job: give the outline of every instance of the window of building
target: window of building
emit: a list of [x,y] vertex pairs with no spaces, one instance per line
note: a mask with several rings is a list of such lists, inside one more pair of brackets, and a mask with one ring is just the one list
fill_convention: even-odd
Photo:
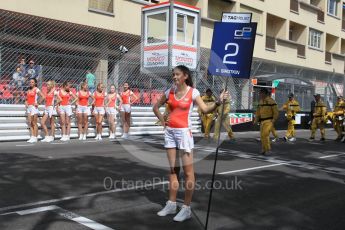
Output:
[[168,15],[167,11],[159,11],[161,12],[150,13],[152,14],[147,14],[146,19],[146,24],[147,22],[146,29],[147,27],[146,35],[147,33],[146,40],[146,45],[155,45],[167,43],[168,35]]
[[248,12],[252,13],[252,22],[257,22],[257,33],[262,33],[263,31],[263,21],[262,12],[253,8],[241,4],[240,7],[240,12]]
[[91,10],[113,14],[114,12],[113,4],[113,0],[89,0],[89,10]]
[[327,12],[332,15],[337,16],[337,13],[339,0],[328,0]]
[[321,49],[321,44],[322,32],[312,29],[310,29],[309,34],[309,38],[308,45],[311,47],[318,48],[316,49]]
[[135,2],[147,4],[147,3],[154,4],[161,2],[158,0],[131,0]]
[[176,41],[182,44],[193,46],[195,45],[196,41],[195,33],[196,19],[195,15],[191,15],[182,13],[177,13],[176,16]]

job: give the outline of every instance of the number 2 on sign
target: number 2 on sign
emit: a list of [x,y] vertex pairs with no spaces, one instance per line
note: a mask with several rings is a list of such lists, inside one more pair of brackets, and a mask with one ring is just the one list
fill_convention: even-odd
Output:
[[225,46],[225,50],[228,50],[230,46],[231,47],[235,47],[235,52],[227,54],[224,56],[223,61],[224,64],[231,64],[236,65],[237,63],[237,61],[231,61],[227,60],[227,58],[237,56],[237,55],[239,51],[239,45],[236,43],[227,43]]

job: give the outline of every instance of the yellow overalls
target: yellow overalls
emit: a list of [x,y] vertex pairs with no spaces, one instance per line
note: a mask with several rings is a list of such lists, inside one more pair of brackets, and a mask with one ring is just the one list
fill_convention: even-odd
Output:
[[297,102],[294,98],[292,101],[288,100],[283,106],[283,108],[286,112],[286,118],[288,122],[288,126],[286,134],[286,137],[289,138],[295,137],[295,130],[294,126],[296,122],[295,123],[295,119],[296,113],[300,111],[300,107],[298,101]]
[[313,113],[313,119],[311,127],[311,139],[314,139],[317,128],[321,129],[320,130],[321,136],[323,138],[325,138],[325,127],[324,129],[325,123],[325,118],[327,110],[326,106],[321,100],[315,104],[315,107]]
[[[229,115],[230,111],[230,101],[228,100],[226,100],[223,105],[218,106],[217,111],[216,109],[217,114],[217,118],[215,126],[214,135],[214,139],[218,139],[218,135],[220,131],[221,125],[224,127],[228,134],[228,137],[231,139],[235,138],[234,137],[230,124],[230,119]],[[224,106],[223,116],[222,117],[222,122],[221,119],[220,119],[223,107]]]
[[256,123],[260,122],[260,132],[261,136],[262,150],[263,152],[267,152],[271,150],[271,147],[269,135],[272,129],[273,125],[273,124],[278,118],[279,114],[277,104],[274,99],[270,98],[272,97],[267,96],[264,100],[260,100],[258,106],[256,113],[255,122]]
[[333,111],[333,117],[332,117],[334,128],[337,134],[337,140],[341,139],[343,137],[342,132],[343,134],[343,124],[344,118],[345,102],[342,100],[340,100],[335,106],[334,110]]
[[[212,122],[214,118],[214,112],[213,112],[206,114],[202,113],[200,109],[198,109],[199,114],[201,118],[204,129],[204,135],[207,139],[209,136]],[[214,104],[216,101],[215,97],[213,96],[209,96],[205,95],[201,97],[205,104],[209,106]]]

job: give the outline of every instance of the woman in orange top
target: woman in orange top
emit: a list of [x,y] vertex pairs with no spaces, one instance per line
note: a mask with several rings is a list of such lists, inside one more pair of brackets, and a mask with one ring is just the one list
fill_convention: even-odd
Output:
[[138,99],[133,92],[133,91],[130,90],[128,82],[125,82],[123,86],[124,91],[121,94],[122,104],[120,105],[121,109],[120,108],[122,121],[123,127],[123,133],[122,138],[128,138],[129,128],[130,130],[131,111],[131,105]]
[[70,118],[72,114],[71,99],[72,96],[76,101],[76,95],[74,94],[70,91],[71,83],[66,81],[67,82],[64,82],[58,94],[58,103],[57,110],[59,114],[60,118],[60,123],[62,132],[61,135],[62,136],[60,140],[63,141],[68,141],[70,140],[71,120]]
[[81,83],[81,89],[77,94],[78,99],[77,102],[77,120],[78,124],[79,140],[86,140],[88,129],[88,115],[90,115],[90,110],[88,106],[89,104],[90,93],[88,89],[88,86],[86,82]]
[[109,125],[109,130],[110,134],[109,137],[110,139],[114,139],[116,135],[116,100],[118,99],[120,102],[121,105],[122,103],[121,97],[116,93],[115,85],[111,85],[110,87],[110,91],[108,94],[107,98],[106,109],[107,117]]
[[[30,79],[29,84],[29,89],[27,92],[25,105],[26,109],[27,117],[30,128],[30,139],[26,142],[31,143],[36,143],[38,140],[37,135],[38,137],[38,123],[37,125],[39,112],[38,110],[38,106],[45,98],[45,97],[42,93],[37,87],[37,80],[35,79]],[[39,95],[40,96],[40,100],[38,103],[37,99]]]
[[107,97],[107,93],[105,92],[104,91],[104,87],[102,83],[98,83],[96,90],[93,94],[92,96],[93,100],[92,104],[94,108],[93,112],[94,118],[95,116],[96,131],[96,135],[95,139],[98,140],[102,140],[102,123],[105,112],[104,105],[105,98]]
[[[193,154],[194,142],[191,130],[191,121],[190,117],[192,112],[194,103],[199,106],[200,110],[205,114],[212,112],[222,103],[224,99],[228,98],[228,92],[223,92],[220,96],[220,101],[219,101],[212,105],[206,105],[202,99],[201,99],[199,91],[193,87],[191,72],[187,67],[181,65],[174,68],[173,73],[173,80],[174,86],[169,89],[165,93],[154,106],[153,111],[162,124],[165,129],[165,146],[170,167],[169,184],[169,199],[164,208],[156,214],[160,216],[164,216],[176,213],[176,198],[179,186],[178,176],[180,168],[179,164],[180,160],[176,150],[177,149],[181,150],[181,155],[185,179],[185,195],[184,204],[179,212],[174,218],[175,221],[181,222],[187,219],[191,218],[191,211],[190,206],[195,184],[195,180],[193,162]],[[159,108],[166,103],[169,105],[169,111],[170,111],[167,122],[159,110]]]
[[[54,110],[54,105],[55,99],[58,93],[55,89],[55,81],[51,80],[50,79],[47,83],[47,91],[45,97],[45,108],[43,116],[41,120],[41,126],[43,129],[45,133],[45,138],[41,141],[44,142],[50,142],[54,141],[55,127],[55,121],[53,116]],[[46,123],[49,117],[50,128],[51,132],[50,136],[49,133]]]

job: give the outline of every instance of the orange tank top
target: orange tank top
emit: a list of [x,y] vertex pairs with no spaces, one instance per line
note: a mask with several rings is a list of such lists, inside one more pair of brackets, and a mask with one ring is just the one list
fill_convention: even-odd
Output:
[[81,90],[80,92],[79,90],[78,95],[79,102],[78,102],[80,106],[88,106],[89,92],[86,93],[86,95],[82,95]]
[[127,91],[121,93],[122,104],[130,104],[130,99],[132,92],[131,90],[127,90]]
[[173,89],[170,90],[167,103],[169,107],[170,111],[169,118],[168,127],[175,128],[189,128],[190,126],[190,117],[191,109],[193,102],[193,89],[191,86],[185,96],[178,100],[175,97],[175,93]]
[[55,89],[51,91],[52,92],[47,93],[45,97],[46,97],[46,102],[45,106],[47,107],[49,106],[53,106],[54,102],[55,94]]
[[103,107],[104,105],[105,93],[101,92],[103,93],[100,94],[97,92],[94,93],[95,103],[95,107]]
[[65,92],[65,94],[62,94],[62,93],[61,89],[59,92],[59,96],[60,96],[62,100],[60,104],[63,106],[65,106],[69,105],[70,97],[71,97],[70,92]]
[[109,98],[109,102],[108,107],[115,107],[117,96],[117,95],[115,92],[113,97],[110,96],[112,95],[109,95],[108,100]]
[[28,105],[35,105],[37,103],[37,99],[38,95],[37,94],[39,90],[36,86],[34,89],[28,91],[27,93],[26,100]]

